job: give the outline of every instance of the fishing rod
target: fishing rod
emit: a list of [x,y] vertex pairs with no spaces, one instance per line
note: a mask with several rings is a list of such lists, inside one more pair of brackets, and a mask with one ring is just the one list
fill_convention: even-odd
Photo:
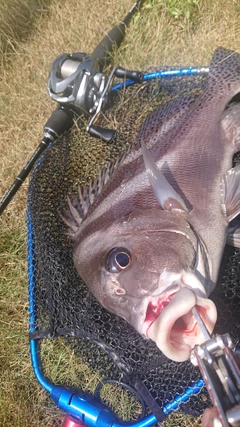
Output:
[[[44,135],[41,142],[11,186],[0,201],[0,216],[31,171],[36,161],[47,147],[73,125],[75,115],[86,113],[91,114],[98,113],[103,103],[103,93],[106,94],[105,77],[102,72],[105,66],[110,62],[111,54],[116,47],[119,48],[125,36],[125,30],[133,15],[138,9],[143,0],[137,0],[120,24],[112,28],[97,46],[90,56],[85,53],[64,54],[57,57],[53,63],[50,72],[48,82],[48,92],[51,98],[58,102],[58,107],[51,115],[44,127]],[[113,132],[99,128],[90,126],[88,130],[90,134],[108,140],[112,138]],[[136,72],[128,72],[119,67],[119,71],[115,73],[118,77],[136,79]],[[107,83],[107,89],[110,83],[109,79]]]

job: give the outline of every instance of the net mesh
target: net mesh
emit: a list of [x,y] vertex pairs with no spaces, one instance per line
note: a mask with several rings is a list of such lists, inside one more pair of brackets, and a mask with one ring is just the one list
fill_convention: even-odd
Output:
[[[106,311],[94,298],[75,270],[72,255],[73,242],[64,234],[66,227],[59,215],[67,208],[67,194],[77,193],[77,186],[88,183],[108,161],[113,160],[133,143],[139,127],[149,113],[158,106],[183,93],[198,96],[204,86],[205,76],[199,75],[150,80],[113,92],[107,108],[99,117],[97,125],[116,130],[115,140],[109,143],[90,137],[85,130],[88,117],[81,116],[72,129],[47,148],[31,175],[28,202],[34,237],[34,254],[35,312],[35,331],[30,338],[49,338],[64,336],[81,360],[88,363],[92,370],[99,370],[104,378],[110,378],[117,381],[121,380],[134,385],[138,381],[145,385],[150,397],[162,407],[166,402],[171,402],[177,394],[182,394],[191,383],[199,380],[199,371],[188,362],[178,363],[169,360],[161,353],[153,342],[143,338],[128,324],[122,319]],[[238,265],[240,261],[240,251],[227,245],[224,255],[218,283],[211,297],[217,306],[219,315],[215,333],[230,333],[235,343],[239,344],[239,288]],[[194,396],[181,408],[187,413],[198,416],[205,407],[211,405],[204,388],[200,395]],[[233,163],[238,164],[240,158],[236,156]]]

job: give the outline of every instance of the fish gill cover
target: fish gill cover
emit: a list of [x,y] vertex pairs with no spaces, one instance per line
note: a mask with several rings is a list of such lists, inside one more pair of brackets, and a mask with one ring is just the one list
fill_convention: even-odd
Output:
[[[90,178],[96,177],[102,167],[126,151],[135,139],[138,129],[148,114],[161,104],[166,102],[183,93],[189,93],[198,96],[203,88],[205,77],[200,75],[151,80],[128,87],[121,91],[112,93],[112,98],[107,110],[102,113],[98,121],[99,126],[117,129],[115,140],[108,144],[92,137],[85,131],[87,118],[82,116],[71,131],[66,133],[47,149],[32,174],[28,200],[28,204],[31,214],[34,238],[35,288],[35,302],[36,318],[35,331],[29,338],[53,338],[64,336],[77,355],[93,369],[101,372],[103,378],[108,378],[134,385],[138,381],[144,384],[153,399],[162,407],[167,401],[171,401],[193,382],[199,379],[199,370],[191,365],[189,361],[182,363],[176,363],[166,358],[152,341],[142,338],[125,320],[108,312],[97,302],[79,276],[73,265],[73,242],[65,235],[66,227],[60,216],[67,207],[67,194],[77,194],[78,185],[83,185],[89,182]],[[218,318],[215,333],[230,333],[237,346],[240,338],[238,309],[240,297],[238,267],[240,260],[240,250],[227,246],[224,255],[218,283],[211,297],[218,308]],[[198,415],[211,403],[204,388],[201,395],[192,397],[182,408],[186,413]],[[234,165],[238,163],[240,155],[234,157]]]

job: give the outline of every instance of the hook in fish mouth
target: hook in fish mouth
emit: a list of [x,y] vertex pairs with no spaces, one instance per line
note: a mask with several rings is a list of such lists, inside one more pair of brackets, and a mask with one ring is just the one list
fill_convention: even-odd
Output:
[[207,328],[211,333],[214,327],[217,317],[216,307],[211,300],[199,296],[191,289],[187,287],[182,287],[176,292],[171,291],[157,299],[148,303],[146,314],[143,327],[145,335],[152,339],[163,353],[169,358],[175,361],[181,362],[186,360],[190,357],[190,352],[195,345],[203,343],[205,339],[197,323],[191,310],[196,305],[199,312]]

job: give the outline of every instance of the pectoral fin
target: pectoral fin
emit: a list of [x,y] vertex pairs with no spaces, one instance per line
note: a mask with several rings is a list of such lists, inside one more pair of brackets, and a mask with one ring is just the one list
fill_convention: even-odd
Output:
[[158,167],[147,148],[143,140],[142,139],[141,143],[144,162],[150,184],[151,184],[153,191],[157,199],[161,206],[165,210],[183,210],[189,212],[182,198],[174,189],[169,183],[163,174]]
[[230,223],[228,227],[227,234],[227,244],[228,244],[237,248],[240,248],[240,220],[238,219],[236,219]]
[[239,103],[233,103],[225,110],[224,111],[222,119],[222,126],[224,130],[226,136],[228,140],[235,148],[236,152],[240,150],[240,107]]
[[240,164],[230,170],[222,176],[221,183],[221,190],[223,207],[224,207],[227,219],[230,223],[240,212]]

